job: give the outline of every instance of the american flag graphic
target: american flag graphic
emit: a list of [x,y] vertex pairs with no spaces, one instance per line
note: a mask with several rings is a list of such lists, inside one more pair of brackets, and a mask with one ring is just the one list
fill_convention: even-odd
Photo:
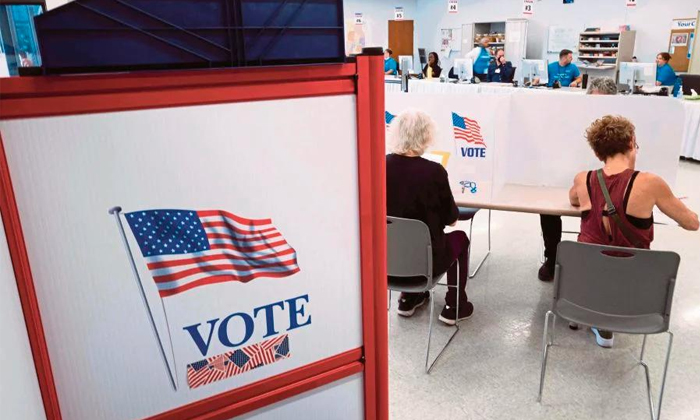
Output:
[[286,334],[265,341],[208,358],[188,365],[187,370],[187,380],[190,388],[194,388],[234,376],[290,357],[289,338]]
[[392,114],[387,111],[385,111],[385,123],[387,128],[389,128],[391,123],[396,116]]
[[160,209],[125,213],[126,218],[159,291],[160,297],[167,297],[204,285],[233,281],[247,282],[259,277],[278,278],[290,276],[300,271],[295,251],[272,224],[270,219],[247,219],[222,210],[183,210]]
[[456,139],[464,140],[469,143],[486,147],[486,145],[482,136],[480,126],[477,121],[459,115],[453,112],[452,114],[452,118],[454,133]]

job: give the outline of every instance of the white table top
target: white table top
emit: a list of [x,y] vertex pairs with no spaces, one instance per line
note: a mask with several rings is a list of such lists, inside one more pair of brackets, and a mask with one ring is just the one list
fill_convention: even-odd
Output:
[[[543,214],[560,216],[581,217],[581,209],[571,205],[569,201],[569,188],[532,186],[517,184],[507,184],[489,200],[476,200],[470,195],[461,191],[453,191],[456,204],[461,207],[466,207],[525,213]],[[656,206],[653,212],[655,225],[663,225],[678,226],[676,222],[664,214]]]
[[580,217],[581,211],[569,203],[569,190],[565,188],[553,187],[531,186],[515,184],[506,184],[489,200],[476,200],[467,193],[463,194],[461,190],[453,192],[457,206],[506,211],[567,216]]

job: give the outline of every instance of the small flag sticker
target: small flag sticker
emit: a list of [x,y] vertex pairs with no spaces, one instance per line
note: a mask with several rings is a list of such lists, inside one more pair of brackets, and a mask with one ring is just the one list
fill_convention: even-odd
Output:
[[262,342],[241,348],[192,363],[187,366],[187,378],[188,384],[191,389],[241,374],[260,367],[269,365],[278,361],[290,358],[289,335],[285,334]]

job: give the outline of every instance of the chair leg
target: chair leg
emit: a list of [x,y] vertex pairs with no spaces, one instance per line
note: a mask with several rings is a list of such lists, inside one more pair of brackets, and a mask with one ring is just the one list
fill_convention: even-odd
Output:
[[429,295],[430,295],[429,302],[430,306],[429,325],[427,344],[426,359],[426,372],[428,372],[428,367],[430,350],[432,330],[433,325],[434,307],[434,290],[430,290]]
[[541,371],[539,391],[537,402],[539,403],[541,402],[543,390],[547,364],[549,347],[553,345],[553,333],[550,337],[549,330],[549,321],[551,315],[555,323],[556,317],[552,311],[548,311],[545,316],[545,326],[543,336],[543,351],[541,365]]
[[652,389],[648,364],[643,360],[647,337],[646,335],[644,336],[640,358],[640,364],[644,368],[647,386],[647,391],[649,403],[651,418],[653,420],[659,420],[660,418],[661,410],[665,389],[667,373],[673,342],[673,333],[667,330],[668,338],[667,350],[662,377],[662,381],[658,403],[656,410],[654,409],[654,405],[652,393]]
[[[469,278],[474,278],[480,269],[483,264],[491,253],[491,211],[489,208],[488,213],[488,247],[487,252],[481,260],[474,271],[468,275]],[[471,241],[472,237],[471,235],[472,231],[473,219],[472,217],[472,223],[470,226],[470,236],[469,257],[469,261],[471,261]]]
[[[434,301],[433,297],[434,293],[434,289],[430,289],[430,306],[431,304],[430,312],[428,344],[426,355],[426,372],[428,375],[449,345],[459,331],[459,302],[460,280],[459,271],[462,268],[458,266],[457,281],[457,296],[456,315],[457,319],[455,320],[454,331],[451,335],[448,340],[432,363],[429,362],[430,346],[431,337],[434,313]],[[447,287],[455,287],[448,284]]]
[[390,331],[391,327],[391,313],[390,315],[391,305],[392,291],[393,290],[389,289],[388,298],[388,307],[387,309],[388,313],[387,317],[388,321],[388,328]]
[[644,356],[646,345],[647,339],[647,335],[644,335],[640,357],[639,361],[640,365],[644,368],[647,387],[648,401],[652,420],[656,419],[655,418],[655,412],[652,391],[650,375],[648,366],[644,360]]
[[673,332],[667,331],[668,337],[667,351],[665,359],[662,381],[660,392],[659,401],[658,403],[656,420],[660,419],[662,405],[665,389],[667,374],[668,366],[670,361],[670,357],[673,344],[673,337],[674,339]]

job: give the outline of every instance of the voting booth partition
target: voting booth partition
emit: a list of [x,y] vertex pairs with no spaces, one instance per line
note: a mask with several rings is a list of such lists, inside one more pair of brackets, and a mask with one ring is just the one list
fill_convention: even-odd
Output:
[[2,105],[0,125],[0,208],[12,271],[3,269],[3,287],[15,280],[23,315],[15,325],[3,325],[17,332],[25,328],[32,356],[16,360],[29,376],[18,380],[38,383],[47,419],[96,420],[168,419],[295,418],[323,411],[330,418],[386,419],[388,415],[388,357],[387,344],[383,62],[379,56],[362,55],[351,63],[310,66],[6,79],[0,81]]
[[[435,156],[449,156],[446,166],[456,201],[487,204],[502,199],[503,192],[512,191],[511,186],[527,186],[569,188],[576,173],[597,168],[601,165],[585,139],[585,131],[594,120],[606,115],[620,115],[629,119],[636,127],[636,140],[639,148],[636,166],[638,170],[652,172],[662,177],[673,187],[676,180],[679,154],[683,132],[683,108],[680,102],[657,97],[605,96],[578,95],[562,93],[534,94],[527,90],[512,90],[509,94],[451,93],[422,94],[418,93],[386,93],[387,116],[395,116],[409,108],[424,110],[437,122],[438,137],[425,156],[431,160]],[[676,117],[659,119],[657,115],[670,115]]]

